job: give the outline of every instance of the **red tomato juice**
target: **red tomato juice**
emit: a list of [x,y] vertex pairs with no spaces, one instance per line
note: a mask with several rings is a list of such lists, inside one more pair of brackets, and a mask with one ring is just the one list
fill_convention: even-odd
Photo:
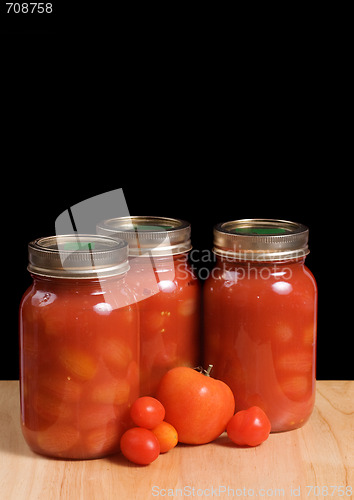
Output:
[[141,395],[154,395],[162,376],[170,369],[177,366],[187,366],[194,367],[198,365],[199,361],[200,329],[200,301],[201,289],[200,284],[190,268],[186,255],[174,255],[176,256],[154,258],[152,267],[151,260],[141,257],[130,260],[131,269],[128,273],[127,281],[130,288],[135,291],[137,297],[140,316],[140,373]]

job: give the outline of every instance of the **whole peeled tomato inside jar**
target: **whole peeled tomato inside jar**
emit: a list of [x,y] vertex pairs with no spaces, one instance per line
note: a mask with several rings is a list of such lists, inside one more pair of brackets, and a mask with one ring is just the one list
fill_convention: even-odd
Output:
[[128,242],[130,269],[127,276],[127,282],[136,295],[140,314],[140,338],[141,348],[140,371],[141,382],[140,395],[155,395],[161,376],[175,366],[186,366],[193,367],[199,365],[200,323],[200,311],[201,289],[199,281],[193,272],[188,260],[188,255],[191,248],[191,228],[189,223],[181,220],[163,217],[135,217],[131,216],[106,220],[97,226],[97,233],[123,239]]
[[131,424],[129,410],[139,391],[139,335],[138,312],[134,296],[125,283],[125,278],[128,267],[127,243],[95,235],[70,235],[41,238],[29,244],[29,270],[34,281],[22,298],[20,309],[20,384],[22,432],[32,451],[48,456],[75,459],[96,458],[118,452],[121,436]]
[[314,277],[304,263],[308,252],[308,227],[298,223],[269,219],[247,219],[221,223],[214,228],[214,250],[217,262],[204,286],[204,320],[205,364],[213,363],[215,376],[228,384],[234,393],[237,412],[253,406],[262,408],[270,420],[272,432],[289,430],[302,426],[310,416],[314,405],[315,390],[317,308],[317,285]]

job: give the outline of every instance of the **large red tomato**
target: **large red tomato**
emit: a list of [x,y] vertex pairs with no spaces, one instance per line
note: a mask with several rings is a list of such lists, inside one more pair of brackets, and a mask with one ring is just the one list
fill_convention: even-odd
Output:
[[204,444],[212,441],[225,431],[227,424],[234,413],[235,403],[233,394],[230,388],[223,382],[210,377],[206,371],[201,372],[188,367],[177,367],[168,371],[161,379],[156,396],[165,408],[165,420],[177,429],[179,442],[190,444]]

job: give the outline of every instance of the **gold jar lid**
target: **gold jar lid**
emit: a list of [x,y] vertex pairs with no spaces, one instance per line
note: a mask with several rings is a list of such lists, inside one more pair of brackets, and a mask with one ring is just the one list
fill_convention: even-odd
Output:
[[214,245],[213,252],[217,255],[232,259],[248,261],[260,261],[291,260],[304,257],[309,253],[308,244],[308,237],[309,231],[307,227],[302,224],[288,221],[273,219],[242,219],[217,224],[214,228]]
[[129,255],[133,257],[140,256],[164,256],[180,254],[190,251],[192,247],[190,238],[191,232],[191,228],[188,222],[178,219],[164,217],[146,216],[132,216],[128,217],[113,218],[106,220],[97,225],[97,233],[111,237],[125,240],[129,246]]
[[77,279],[88,278],[101,278],[119,275],[125,273],[129,270],[128,257],[128,246],[126,242],[122,240],[117,240],[102,236],[92,235],[71,234],[69,235],[61,235],[39,238],[29,243],[28,248],[29,260],[28,271],[34,274],[42,276],[62,278],[73,278]]

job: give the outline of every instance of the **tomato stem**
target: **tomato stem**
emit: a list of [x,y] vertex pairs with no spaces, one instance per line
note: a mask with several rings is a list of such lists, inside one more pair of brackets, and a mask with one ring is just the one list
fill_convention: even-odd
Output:
[[214,367],[210,363],[206,371],[202,366],[199,366],[195,368],[193,369],[197,371],[200,373],[204,374],[204,375],[209,377],[212,369]]
[[205,374],[206,376],[210,376],[211,370],[213,369],[213,365],[209,364],[208,368],[207,369]]

